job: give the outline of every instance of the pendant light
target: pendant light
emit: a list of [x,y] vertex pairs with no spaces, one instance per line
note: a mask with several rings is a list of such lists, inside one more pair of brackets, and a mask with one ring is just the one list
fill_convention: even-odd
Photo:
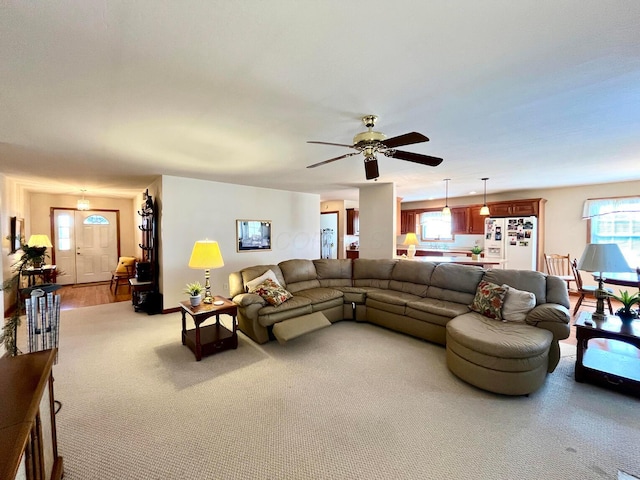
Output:
[[451,179],[448,178],[443,180],[446,182],[445,205],[445,206],[442,210],[442,215],[445,216],[450,216],[451,214],[451,210],[448,205],[448,184]]
[[89,210],[90,208],[90,204],[89,200],[86,200],[84,196],[85,189],[81,189],[82,195],[82,199],[77,200],[77,209],[80,210]]
[[482,178],[482,179],[484,183],[484,203],[479,213],[479,214],[483,216],[487,216],[490,215],[489,207],[487,206],[486,199],[486,182],[488,179],[488,177],[484,177],[486,178]]

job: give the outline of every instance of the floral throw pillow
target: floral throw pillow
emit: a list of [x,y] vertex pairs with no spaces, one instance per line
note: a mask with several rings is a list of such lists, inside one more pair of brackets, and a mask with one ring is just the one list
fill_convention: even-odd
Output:
[[507,288],[493,283],[482,280],[478,285],[474,300],[470,306],[471,310],[479,313],[489,318],[498,319],[502,319],[502,313],[501,311],[504,299],[507,292]]
[[253,288],[251,292],[259,295],[270,304],[274,306],[280,305],[292,297],[292,294],[268,277],[261,283]]

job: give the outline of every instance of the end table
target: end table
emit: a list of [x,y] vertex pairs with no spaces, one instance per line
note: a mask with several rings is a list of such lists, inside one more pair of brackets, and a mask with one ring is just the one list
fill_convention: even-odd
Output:
[[[220,296],[214,296],[214,301],[223,301],[222,305],[208,304],[203,303],[193,308],[188,301],[179,302],[182,312],[182,344],[188,346],[194,353],[197,361],[201,360],[202,356],[213,354],[229,349],[236,349],[238,345],[237,328],[237,307],[232,301]],[[230,315],[232,319],[232,330],[227,329],[220,321],[220,314]],[[186,314],[192,316],[196,328],[190,330],[186,329]],[[217,321],[213,324],[201,327],[202,323],[214,315]]]
[[602,319],[594,319],[591,312],[581,312],[575,323],[577,343],[577,357],[575,367],[575,379],[579,382],[590,382],[636,396],[640,396],[640,357],[629,356],[595,347],[589,347],[589,340],[597,338],[614,340],[635,346],[637,350],[640,349],[640,320],[635,320],[626,326],[616,315],[609,315]]

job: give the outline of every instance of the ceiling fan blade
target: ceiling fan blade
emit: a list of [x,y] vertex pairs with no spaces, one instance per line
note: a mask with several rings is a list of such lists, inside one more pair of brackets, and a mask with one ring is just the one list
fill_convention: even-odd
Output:
[[438,166],[443,160],[442,158],[436,157],[404,151],[393,150],[385,152],[385,155],[389,157],[395,158],[433,167]]
[[353,152],[330,159],[314,164],[308,166],[305,168],[313,168],[326,164],[345,158],[355,155],[357,155],[361,152]]
[[344,147],[353,148],[355,147],[352,145],[327,142],[315,141],[307,141],[307,143],[315,144],[328,145]]
[[388,148],[394,148],[411,144],[420,143],[429,141],[429,138],[417,132],[410,132],[402,135],[386,139],[380,142]]
[[372,160],[365,159],[365,162],[364,162],[366,178],[368,180],[374,179],[379,177],[379,174],[377,158],[373,158]]

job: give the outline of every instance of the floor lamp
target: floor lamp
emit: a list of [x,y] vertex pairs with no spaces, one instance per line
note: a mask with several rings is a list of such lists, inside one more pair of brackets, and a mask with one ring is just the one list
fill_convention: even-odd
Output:
[[210,269],[219,268],[225,265],[217,241],[203,240],[195,242],[189,262],[188,267],[195,269],[205,269],[205,296],[202,303],[209,304],[214,303],[210,287]]
[[594,244],[592,243],[587,245],[578,263],[577,268],[584,271],[598,273],[598,288],[595,292],[596,301],[596,310],[592,317],[596,319],[605,319],[604,304],[604,300],[609,295],[603,287],[603,282],[606,272],[623,272],[632,271],[617,244]]

